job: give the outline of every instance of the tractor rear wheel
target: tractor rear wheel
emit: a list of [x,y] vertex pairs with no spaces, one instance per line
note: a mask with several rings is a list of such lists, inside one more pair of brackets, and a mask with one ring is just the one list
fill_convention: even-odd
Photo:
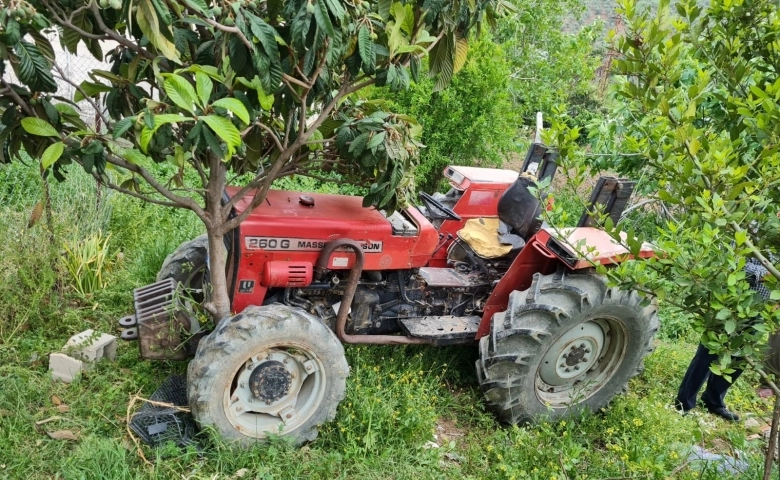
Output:
[[185,289],[190,291],[190,295],[197,301],[203,301],[203,287],[207,264],[208,252],[208,236],[204,234],[182,244],[172,253],[166,257],[157,276],[157,281],[171,278],[182,285]]
[[201,427],[212,427],[226,439],[248,446],[262,441],[272,434],[290,437],[296,445],[316,439],[318,424],[334,419],[338,405],[345,395],[346,381],[349,371],[343,347],[333,332],[318,319],[302,310],[278,304],[257,307],[250,307],[234,317],[223,320],[214,331],[200,342],[195,357],[188,366],[188,397],[193,416]]
[[551,275],[536,274],[529,290],[511,293],[506,311],[492,316],[490,334],[479,340],[480,357],[476,364],[477,376],[488,406],[496,412],[502,421],[509,423],[531,423],[544,415],[553,420],[588,409],[595,411],[607,405],[615,395],[627,391],[628,380],[642,372],[644,359],[653,349],[652,337],[659,327],[655,306],[641,306],[642,299],[637,293],[607,287],[604,279],[594,274],[559,272]]

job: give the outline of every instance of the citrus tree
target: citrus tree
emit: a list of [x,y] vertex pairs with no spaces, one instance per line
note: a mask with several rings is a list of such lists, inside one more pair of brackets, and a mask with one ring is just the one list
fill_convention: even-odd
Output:
[[[327,171],[344,181],[370,185],[364,204],[391,210],[406,203],[413,188],[412,171],[419,147],[419,125],[410,117],[382,110],[374,103],[355,100],[350,95],[374,83],[400,92],[420,77],[421,57],[429,56],[430,73],[438,90],[446,87],[466,58],[469,32],[486,21],[494,23],[505,7],[503,0],[410,1],[268,0],[2,0],[0,12],[0,162],[12,162],[23,151],[39,160],[43,173],[63,180],[71,164],[79,165],[102,185],[144,201],[193,211],[205,226],[209,240],[212,295],[206,307],[218,320],[230,314],[222,236],[240,224],[264,199],[273,181],[282,176]],[[77,83],[58,67],[57,51],[49,40],[54,32],[63,49],[75,54],[81,44],[98,60],[106,60],[111,68],[90,70],[89,80]],[[97,128],[84,124],[76,108],[79,101],[91,102],[100,116]],[[222,193],[234,174],[245,180],[236,194],[226,199]],[[57,96],[57,78],[76,87],[75,99]],[[230,215],[235,204],[250,195],[249,207],[237,216]],[[173,168],[156,168],[161,163],[171,164]]]
[[[706,7],[693,0],[680,1],[672,10],[668,1],[662,2],[654,15],[631,0],[620,1],[626,21],[626,31],[615,37],[615,100],[610,121],[614,153],[613,162],[606,166],[639,179],[656,207],[653,214],[665,216],[657,222],[657,233],[648,239],[655,244],[659,255],[647,261],[625,263],[602,271],[619,284],[630,285],[690,313],[704,345],[721,356],[711,370],[728,378],[736,366],[751,364],[778,395],[773,373],[779,373],[776,354],[766,362],[767,337],[777,330],[780,321],[777,254],[780,203],[780,92],[778,43],[780,39],[780,13],[774,0],[711,1]],[[631,224],[615,225],[605,219],[604,226],[636,255],[642,240]],[[561,153],[571,161],[583,154],[573,145],[578,133],[560,125],[552,135],[564,145]],[[750,258],[760,263],[767,273],[762,279],[750,279],[744,268]],[[775,406],[771,441],[775,442],[780,416],[780,399]],[[767,299],[750,288],[759,280],[769,290]],[[768,454],[765,476],[771,473],[772,453]],[[775,452],[773,442],[768,451]]]

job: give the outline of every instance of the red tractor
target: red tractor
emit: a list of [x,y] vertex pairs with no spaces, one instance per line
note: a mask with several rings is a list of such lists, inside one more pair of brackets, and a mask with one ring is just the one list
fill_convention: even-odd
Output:
[[[194,357],[188,367],[188,398],[194,418],[202,426],[212,426],[225,437],[247,444],[281,432],[299,443],[316,438],[318,425],[333,418],[344,393],[349,370],[342,343],[383,344],[477,345],[480,350],[475,372],[487,404],[506,423],[527,423],[544,414],[556,418],[583,409],[602,409],[641,369],[659,322],[654,309],[635,292],[611,288],[592,270],[593,263],[620,262],[628,253],[601,230],[587,226],[592,218],[585,212],[581,225],[558,235],[541,224],[539,200],[527,190],[537,180],[554,175],[556,154],[534,143],[519,174],[515,171],[453,166],[443,172],[453,188],[445,195],[421,194],[422,205],[390,213],[363,207],[359,197],[270,190],[266,200],[224,242],[229,255],[228,279],[235,316],[220,322],[209,334],[202,332],[181,288],[197,299],[208,294],[207,250],[205,236],[183,244],[165,260],[157,283],[135,290],[136,314],[123,320],[126,338],[139,338],[143,358],[157,359]],[[632,188],[632,183],[608,178],[601,180],[591,200],[617,219]],[[252,201],[247,198],[235,206],[238,214]],[[593,247],[587,255],[578,254],[576,246]],[[640,256],[653,255],[645,247]]]

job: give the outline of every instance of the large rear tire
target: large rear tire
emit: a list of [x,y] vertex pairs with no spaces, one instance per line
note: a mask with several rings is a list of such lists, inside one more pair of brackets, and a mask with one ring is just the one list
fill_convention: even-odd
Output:
[[166,257],[157,275],[157,281],[171,278],[182,285],[196,301],[203,301],[203,288],[208,258],[208,236],[204,234],[182,244],[172,253]]
[[188,366],[188,397],[193,416],[201,427],[212,427],[225,438],[247,446],[263,441],[273,434],[289,437],[296,444],[314,440],[318,433],[317,426],[334,418],[338,405],[344,397],[349,370],[342,345],[333,333],[320,320],[300,309],[278,304],[258,307],[249,307],[236,316],[222,321],[210,335],[201,340],[195,357]]
[[615,395],[627,391],[628,380],[642,372],[644,359],[653,349],[652,339],[659,326],[655,306],[641,306],[642,299],[637,293],[607,287],[603,278],[593,274],[559,272],[552,275],[535,275],[531,286],[527,291],[511,293],[507,311],[492,316],[490,334],[479,340],[480,358],[476,363],[477,375],[488,406],[497,413],[500,419],[508,423],[531,423],[544,416],[553,420],[588,409],[594,411],[606,406]]

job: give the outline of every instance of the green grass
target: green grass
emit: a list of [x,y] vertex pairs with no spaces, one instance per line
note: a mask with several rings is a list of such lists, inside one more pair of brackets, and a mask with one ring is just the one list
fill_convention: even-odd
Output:
[[[422,479],[552,479],[655,478],[710,479],[723,478],[712,465],[686,462],[687,451],[695,443],[725,453],[738,448],[751,467],[741,478],[755,478],[762,466],[761,442],[746,439],[752,432],[702,413],[680,417],[670,403],[697,342],[684,314],[663,308],[657,350],[647,360],[645,373],[631,382],[629,394],[618,397],[607,409],[580,418],[520,428],[500,425],[482,405],[474,373],[475,348],[463,347],[446,348],[346,346],[351,370],[345,398],[334,421],[322,426],[317,441],[295,449],[281,440],[242,451],[204,433],[201,450],[180,451],[172,446],[141,450],[152,465],[144,463],[126,433],[127,404],[134,395],[149,396],[168,374],[185,372],[186,362],[146,362],[139,359],[136,343],[120,343],[117,361],[101,363],[69,385],[50,380],[47,355],[59,349],[69,336],[87,328],[116,334],[115,320],[131,311],[131,289],[151,281],[168,251],[202,231],[190,215],[140,203],[124,197],[104,194],[101,206],[94,203],[94,186],[88,178],[52,187],[55,211],[53,244],[43,221],[31,229],[25,227],[41,181],[24,167],[0,167],[0,399],[0,478],[131,479],[297,478]],[[61,244],[101,231],[111,234],[109,249],[116,262],[105,288],[89,295],[76,295],[60,262]],[[745,374],[731,390],[726,401],[740,414],[766,416],[767,404],[753,393],[758,383],[754,375]],[[78,441],[51,440],[45,432],[70,430],[78,435]],[[66,413],[57,410],[53,395],[71,408]]]

